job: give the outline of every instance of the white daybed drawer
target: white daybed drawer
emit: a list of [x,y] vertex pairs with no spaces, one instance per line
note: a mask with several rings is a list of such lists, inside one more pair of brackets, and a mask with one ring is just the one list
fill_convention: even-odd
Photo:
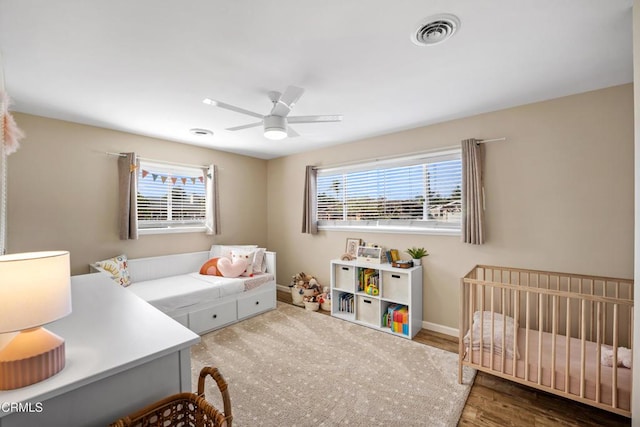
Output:
[[238,319],[242,319],[268,310],[275,308],[275,292],[272,290],[266,290],[266,291],[238,298],[237,304],[238,310]]
[[233,322],[237,320],[236,311],[236,306],[235,301],[228,302],[213,306],[189,313],[189,328],[196,333],[201,334],[204,332],[212,330]]

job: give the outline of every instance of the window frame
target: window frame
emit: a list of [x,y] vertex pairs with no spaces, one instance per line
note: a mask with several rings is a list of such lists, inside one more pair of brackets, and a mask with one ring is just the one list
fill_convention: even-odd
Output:
[[[461,227],[461,221],[455,223],[432,220],[415,219],[395,220],[384,219],[360,220],[318,220],[318,206],[319,190],[314,196],[315,219],[319,230],[328,231],[352,231],[376,233],[424,234],[460,236],[462,232]],[[397,167],[428,164],[450,160],[462,160],[462,151],[460,147],[450,147],[431,151],[415,155],[401,156],[380,160],[357,162],[344,166],[317,168],[316,189],[318,188],[318,179],[323,175],[337,174],[339,173],[346,174],[359,171],[389,169]],[[460,179],[458,184],[460,188],[460,204],[462,204],[462,167],[460,164]],[[343,195],[343,200],[347,198]]]
[[[161,160],[139,159],[139,171],[137,171],[138,187],[136,216],[138,223],[138,233],[141,235],[164,234],[205,232],[207,231],[206,205],[210,203],[209,197],[209,193],[206,188],[206,177],[205,167],[198,165],[194,165],[178,164]],[[151,176],[155,171],[160,176],[167,176],[167,182],[160,184],[167,187],[167,211],[172,203],[172,189],[180,182],[179,178],[197,178],[202,177],[202,193],[204,200],[201,207],[203,214],[202,220],[144,220],[140,218],[140,188],[142,179],[148,179],[148,175],[144,178],[142,177],[143,171],[147,171]],[[177,178],[176,183],[171,182],[171,174]]]

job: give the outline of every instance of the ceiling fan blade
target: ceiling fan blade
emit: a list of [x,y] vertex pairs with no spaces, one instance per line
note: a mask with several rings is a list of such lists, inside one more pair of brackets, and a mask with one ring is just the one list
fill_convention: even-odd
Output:
[[285,117],[287,116],[295,104],[297,102],[304,92],[304,89],[294,86],[288,86],[284,92],[275,103],[270,114]]
[[258,123],[253,123],[245,125],[235,126],[237,127],[226,128],[226,130],[231,131],[236,131],[250,128],[260,126],[264,123],[262,122],[256,122]]
[[294,86],[288,86],[284,93],[280,96],[279,102],[284,104],[292,108],[299,99],[304,93],[304,89]]
[[297,132],[290,127],[288,127],[287,130],[287,136],[291,138],[300,136]]
[[228,104],[218,101],[207,98],[202,101],[206,104],[219,107],[225,109],[244,114],[261,119],[264,117],[263,115]]
[[342,115],[316,115],[314,116],[295,116],[287,118],[288,123],[310,123],[331,122],[340,122],[344,119]]

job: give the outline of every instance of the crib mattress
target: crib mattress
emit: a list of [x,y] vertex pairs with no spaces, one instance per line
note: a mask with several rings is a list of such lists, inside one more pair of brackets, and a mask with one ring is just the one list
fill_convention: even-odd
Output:
[[202,275],[197,273],[186,274],[134,283],[126,288],[163,312],[168,313],[203,302],[213,301],[222,298],[254,289],[264,284],[274,280],[274,276],[269,273],[256,274],[252,277],[228,278],[217,276]]
[[[553,337],[551,333],[542,332],[542,347],[540,365],[538,359],[539,336],[537,331],[529,330],[528,349],[529,355],[526,359],[525,350],[526,336],[524,327],[518,329],[518,349],[521,357],[516,360],[516,377],[525,381],[525,374],[528,370],[527,381],[538,384],[538,366],[541,366],[540,384],[551,388],[552,349]],[[566,357],[567,353],[566,336],[556,335],[556,352],[554,382],[553,389],[560,391],[566,391],[571,395],[580,396],[581,347],[582,341],[575,338],[569,338],[569,390],[565,390]],[[612,380],[614,376],[614,367],[602,366],[597,356],[597,342],[585,341],[585,379],[584,398],[596,401],[597,370],[599,365],[601,372],[600,379],[599,402],[608,405],[612,405]],[[630,410],[630,402],[632,379],[632,370],[618,366],[616,375],[617,383],[617,407],[626,410]],[[491,355],[489,346],[484,347],[482,368],[490,372]],[[493,360],[493,371],[501,372],[502,357],[494,351]],[[504,374],[513,375],[513,362],[511,358],[505,357]],[[479,368],[480,362],[480,349],[474,349],[472,364]],[[468,350],[465,361],[469,361]]]

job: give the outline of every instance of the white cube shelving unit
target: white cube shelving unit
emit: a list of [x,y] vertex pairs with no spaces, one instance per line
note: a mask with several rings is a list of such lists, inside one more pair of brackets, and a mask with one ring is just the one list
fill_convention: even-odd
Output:
[[[395,268],[388,264],[379,264],[360,261],[353,261],[331,260],[331,266],[330,279],[332,304],[331,315],[338,318],[406,338],[413,338],[422,326],[422,296],[423,292],[422,281],[423,274],[421,265],[407,269]],[[383,325],[383,316],[391,304],[401,304],[407,306],[409,319],[408,334],[398,333]],[[372,269],[377,281],[379,293],[375,295],[367,294],[363,289],[359,289],[359,278],[361,269]],[[349,307],[342,307],[340,301],[345,295],[354,301]]]

